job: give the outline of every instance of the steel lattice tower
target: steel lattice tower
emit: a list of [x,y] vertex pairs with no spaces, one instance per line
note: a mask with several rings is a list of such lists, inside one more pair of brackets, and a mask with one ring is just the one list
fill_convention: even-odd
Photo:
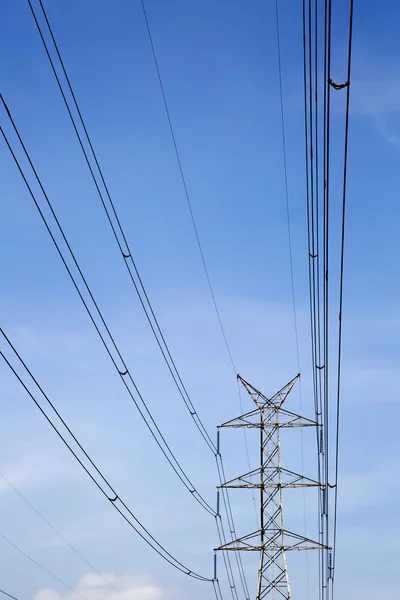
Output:
[[326,548],[319,543],[285,529],[284,526],[282,504],[282,493],[284,488],[293,488],[319,486],[319,482],[281,467],[280,444],[280,428],[309,427],[318,426],[316,422],[284,409],[283,404],[299,377],[299,374],[269,399],[238,375],[238,379],[250,395],[256,405],[256,409],[223,424],[219,427],[244,428],[258,428],[260,432],[260,466],[256,469],[222,484],[222,488],[258,488],[260,496],[260,529],[217,548],[222,551],[260,551],[260,561],[256,600],[264,600],[270,594],[290,600],[291,596],[285,555],[287,551],[316,549],[321,550]]

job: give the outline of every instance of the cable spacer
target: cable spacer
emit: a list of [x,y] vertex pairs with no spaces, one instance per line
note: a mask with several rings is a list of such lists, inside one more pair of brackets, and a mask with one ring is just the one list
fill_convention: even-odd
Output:
[[340,90],[344,88],[349,86],[349,81],[347,81],[341,84],[336,84],[332,79],[328,79],[329,84],[336,90]]

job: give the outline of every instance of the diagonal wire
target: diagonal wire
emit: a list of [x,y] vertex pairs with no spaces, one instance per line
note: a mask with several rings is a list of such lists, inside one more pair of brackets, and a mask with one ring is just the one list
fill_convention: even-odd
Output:
[[[68,250],[100,319],[123,365],[122,370],[118,365],[109,348],[87,304],[58,244],[31,188],[15,154],[2,128],[0,130],[20,173],[58,253],[99,336],[111,360],[131,398],[154,439],[175,473],[186,488],[200,505],[214,517],[215,512],[199,493],[193,485],[173,453],[157,424],[137,386],[101,312],[68,241],[31,159],[3,97],[0,95],[1,100],[16,134],[49,208]],[[129,378],[150,420],[148,420],[132,391],[126,382],[126,376]]]
[[[306,194],[307,220],[309,299],[311,350],[315,416],[315,420],[320,425],[316,429],[318,481],[325,484],[325,477],[323,471],[324,462],[323,458],[324,448],[322,444],[322,428],[323,418],[321,400],[321,379],[323,366],[320,359],[320,315],[319,248],[319,216],[318,200],[319,196],[317,167],[318,163],[318,157],[313,155],[313,130],[312,126],[313,112],[312,108],[313,98],[313,88],[312,81],[313,73],[312,14],[310,0],[302,0],[303,51],[304,118]],[[322,545],[325,539],[324,500],[324,492],[321,486],[318,495],[318,522],[319,540]],[[319,569],[319,599],[324,600],[325,596],[324,578],[325,568],[325,552],[318,552]],[[315,5],[315,38],[314,45],[315,75],[316,87],[314,91],[315,103],[317,108],[318,34],[317,9]],[[315,130],[316,140],[315,149],[318,153],[318,131],[316,122]],[[317,188],[314,196],[314,180]],[[314,212],[314,197],[317,204]],[[315,114],[316,121],[318,112],[316,107]],[[314,163],[315,165],[315,179],[314,176]]]
[[[85,124],[70,81],[44,8],[43,3],[39,0],[41,8],[66,80],[84,131],[108,198],[115,218],[123,240],[123,244],[119,240],[109,212],[105,203],[85,149],[65,94],[39,24],[30,1],[28,0],[29,5],[51,66],[79,142],[109,222],[126,265],[151,327],[169,369],[191,415],[195,421],[210,449],[215,453],[215,447],[198,416],[180,376],[165,340],[134,261],[124,232],[106,183]],[[151,314],[154,320],[155,328],[153,325],[135,281],[131,270],[129,267],[128,258],[132,264]],[[159,332],[166,354],[158,338],[155,329]],[[177,379],[181,385],[188,402],[187,403],[178,384]],[[173,369],[169,364],[166,355],[170,357]],[[248,449],[246,445],[246,451],[248,459]],[[173,370],[177,376],[176,380]]]
[[[191,577],[204,581],[211,581],[210,579],[200,575],[189,569],[166,550],[144,526],[116,491],[101,471],[76,437],[43,389],[33,375],[12,343],[3,330],[0,329],[0,332],[24,369],[39,391],[73,440],[104,483],[109,489],[108,493],[78,455],[55,425],[51,419],[3,352],[0,352],[0,355],[3,359],[49,424],[92,481],[103,495],[120,514],[125,520],[150,547],[165,560],[178,570]],[[117,504],[118,501],[127,512],[134,519],[134,523],[126,516],[122,510]],[[138,526],[142,531],[138,530]]]
[[[280,104],[283,157],[284,170],[285,190],[286,208],[290,270],[293,310],[293,315],[297,361],[298,372],[301,373],[299,346],[297,316],[295,288],[294,281],[293,258],[291,231],[290,205],[289,198],[287,164],[285,117],[283,97],[280,32],[279,11],[278,0],[275,0],[276,25],[278,60],[279,82]],[[308,598],[310,599],[311,595],[310,580],[310,570],[309,565],[308,554],[306,551],[306,571]],[[301,453],[301,461],[302,473],[304,473],[304,450],[303,429],[300,427]],[[307,533],[306,501],[304,488],[302,488],[303,502],[303,516],[305,529]],[[299,390],[300,412],[302,408],[302,403],[301,380],[299,381]]]
[[[200,255],[213,304],[221,332],[231,365],[236,377],[237,371],[233,355],[227,337],[213,288],[199,233],[196,222],[181,158],[176,139],[175,133],[167,100],[162,76],[159,64],[144,0],[141,0],[141,4],[156,71],[161,92],[175,154],[184,191]],[[244,431],[245,446],[248,461],[249,471],[251,470],[249,456],[249,452],[246,434]],[[245,581],[245,577],[241,558],[239,553],[236,553],[238,560],[241,565],[241,570]],[[238,395],[240,408],[243,411],[240,389],[238,388]],[[257,511],[256,516],[257,520]]]
[[0,593],[4,595],[13,600],[19,600],[14,596],[12,595],[1,589],[0,588]]
[[59,583],[76,595],[84,599],[84,600],[88,600],[85,596],[55,575],[40,563],[33,558],[18,546],[0,532],[0,537],[11,546],[31,562]]
[[[330,222],[330,145],[331,123],[331,90],[329,82],[331,77],[331,50],[332,28],[332,0],[325,0],[325,37],[324,60],[324,166],[324,212],[323,216],[324,224],[324,285],[323,289],[324,319],[323,331],[324,361],[323,419],[324,437],[324,479],[326,499],[324,532],[325,544],[329,548],[330,533],[329,528],[329,499],[328,495],[330,438],[329,433],[329,335],[329,283],[330,246],[329,242]],[[322,585],[323,599],[328,592],[327,586],[329,559],[328,549],[323,555],[324,568]]]
[[177,161],[182,182],[197,243],[212,300],[223,338],[235,376],[237,375],[237,371],[220,313],[214,292],[199,234],[185,176],[173,126],[160,69],[151,31],[144,0],[141,0],[142,7],[148,35],[159,83],[172,140]]
[[[177,388],[197,428],[210,449],[215,453],[215,447],[212,440],[200,418],[195,408],[178,370],[158,321],[136,264],[114,203],[107,184],[75,94],[44,6],[41,0],[39,1],[47,27],[51,37],[57,56],[81,124],[103,186],[110,204],[111,212],[108,208],[86,150],[76,122],[72,112],[65,92],[44,36],[36,14],[30,0],[27,0],[43,45],[76,135],[108,221],[131,280],[157,343]],[[113,222],[112,215],[114,216],[115,224]],[[122,240],[118,235],[119,230]]]
[[[341,254],[340,265],[339,311],[338,355],[337,374],[337,400],[336,423],[335,458],[335,486],[334,509],[333,542],[333,548],[332,577],[334,572],[336,557],[337,527],[338,484],[339,456],[340,405],[341,383],[342,347],[343,298],[344,261],[345,247],[345,227],[346,205],[347,179],[348,155],[349,119],[350,95],[351,69],[353,26],[354,1],[350,0],[349,30],[348,53],[347,78],[346,103],[345,133],[344,154],[343,181],[342,204]],[[332,599],[333,597],[333,582],[332,584]]]
[[78,557],[94,572],[100,577],[112,588],[120,595],[125,598],[127,598],[119,589],[115,587],[111,581],[110,581],[89,562],[55,527],[54,527],[26,497],[18,490],[15,486],[4,474],[0,472],[0,476],[40,518],[43,521],[53,530],[56,534]]

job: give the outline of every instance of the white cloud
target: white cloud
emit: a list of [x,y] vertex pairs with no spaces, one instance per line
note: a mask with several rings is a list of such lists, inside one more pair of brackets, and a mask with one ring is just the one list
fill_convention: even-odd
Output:
[[74,590],[76,593],[69,591],[63,594],[53,589],[43,589],[39,591],[34,595],[33,600],[76,600],[79,594],[88,600],[120,600],[121,594],[128,600],[162,600],[170,597],[170,592],[156,585],[149,577],[145,576],[136,577],[128,575],[122,576],[118,576],[112,573],[105,573],[101,576],[95,573],[86,573],[78,582]]

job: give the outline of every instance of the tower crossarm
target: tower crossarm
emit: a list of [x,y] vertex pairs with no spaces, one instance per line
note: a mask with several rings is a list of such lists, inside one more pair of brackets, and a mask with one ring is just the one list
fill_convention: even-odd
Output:
[[[218,488],[242,488],[247,489],[264,487],[264,489],[269,488],[292,488],[309,487],[322,486],[319,482],[305,476],[281,467],[274,467],[276,468],[265,469],[258,468],[221,484]],[[280,480],[279,484],[276,483],[276,473],[279,468]],[[261,479],[263,475],[264,480]]]
[[317,422],[282,408],[277,408],[274,406],[266,405],[264,410],[271,409],[277,413],[277,420],[269,422],[262,419],[262,414],[263,409],[256,409],[238,417],[219,425],[219,428],[260,428],[262,427],[266,429],[274,427],[285,428],[319,426]]
[[282,405],[286,398],[297,381],[300,377],[300,374],[298,374],[288,383],[282,388],[274,394],[271,398],[267,398],[260,390],[258,390],[238,374],[237,377],[258,407],[260,407],[267,403],[271,403],[278,407]]
[[258,551],[263,550],[269,552],[280,551],[323,550],[329,550],[330,548],[316,541],[289,531],[274,528],[264,530],[264,536],[267,536],[267,540],[264,544],[260,542],[261,536],[261,529],[250,534],[234,540],[215,549],[215,550],[232,551]]

